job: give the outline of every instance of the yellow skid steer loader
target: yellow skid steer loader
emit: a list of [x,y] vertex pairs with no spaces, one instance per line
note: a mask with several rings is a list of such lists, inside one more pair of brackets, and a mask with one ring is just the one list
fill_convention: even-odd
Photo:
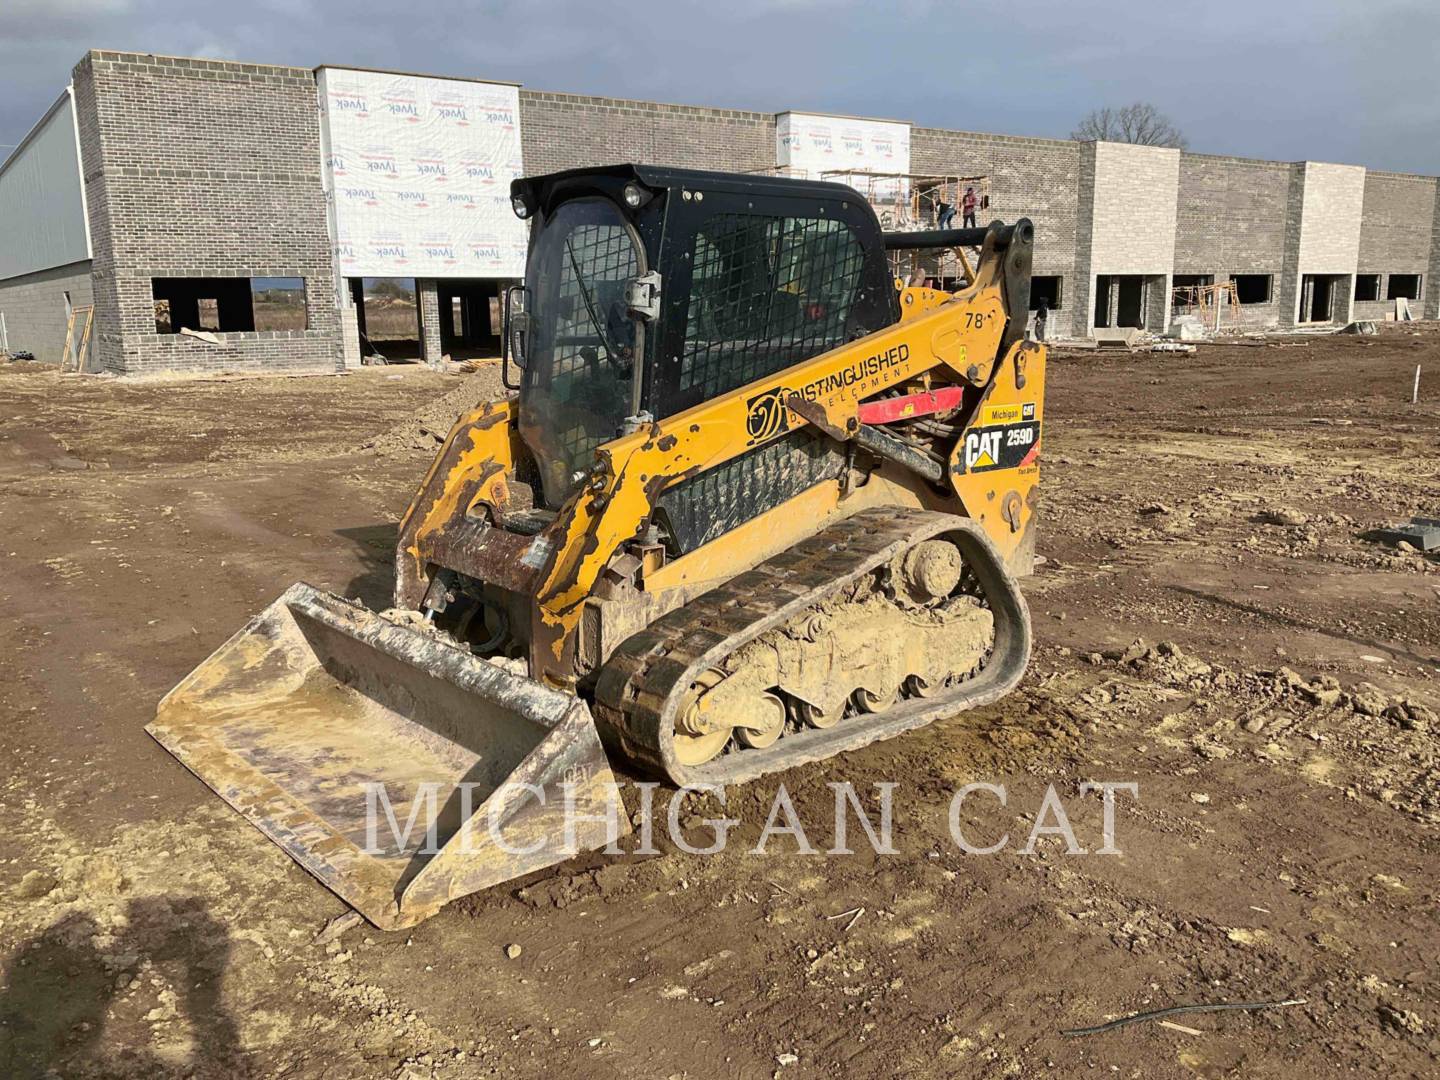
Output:
[[[394,609],[383,614],[297,583],[166,695],[149,730],[168,750],[342,898],[384,929],[413,925],[452,899],[603,845],[621,828],[607,752],[674,784],[728,784],[831,756],[998,699],[1022,679],[1030,651],[1029,613],[1013,579],[1031,570],[1043,404],[1045,347],[1026,338],[1033,236],[1031,224],[885,235],[865,199],[841,184],[635,166],[566,171],[513,184],[514,211],[532,224],[525,282],[504,294],[504,379],[517,393],[459,417],[399,526]],[[891,261],[970,247],[980,254],[954,291],[901,283]]]

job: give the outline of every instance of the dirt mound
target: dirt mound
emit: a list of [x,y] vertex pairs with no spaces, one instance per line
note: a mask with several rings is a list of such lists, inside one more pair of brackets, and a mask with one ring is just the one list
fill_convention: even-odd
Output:
[[370,450],[386,456],[420,453],[433,454],[443,442],[457,418],[465,411],[482,402],[506,396],[497,365],[491,365],[470,375],[461,376],[459,384],[441,396],[428,401],[392,427],[359,445],[359,449]]

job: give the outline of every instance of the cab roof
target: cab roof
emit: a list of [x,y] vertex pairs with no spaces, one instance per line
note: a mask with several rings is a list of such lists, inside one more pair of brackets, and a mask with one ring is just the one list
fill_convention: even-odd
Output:
[[557,194],[593,184],[622,186],[630,180],[652,190],[683,189],[832,200],[865,200],[854,188],[841,183],[762,174],[736,173],[630,163],[582,168],[517,179],[512,182],[512,195],[521,195],[532,205],[546,207]]

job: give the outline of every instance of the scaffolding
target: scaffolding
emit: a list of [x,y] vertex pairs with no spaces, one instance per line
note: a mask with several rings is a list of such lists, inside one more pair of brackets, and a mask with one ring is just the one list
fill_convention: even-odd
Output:
[[[850,169],[825,171],[821,179],[847,184],[861,194],[874,209],[884,232],[897,232],[939,229],[944,216],[946,227],[959,228],[963,223],[963,202],[967,189],[973,189],[978,225],[990,207],[990,182],[988,176],[977,176],[897,173]],[[952,287],[968,279],[970,272],[966,261],[958,251],[906,251],[891,254],[892,270],[896,276],[912,281],[929,280],[942,287]],[[953,215],[946,215],[946,208],[953,209]]]
[[[972,188],[976,199],[977,225],[985,225],[990,207],[990,177],[983,175],[968,176],[885,172],[859,169],[822,171],[818,179],[845,184],[855,189],[872,206],[885,233],[939,229],[944,208],[954,208],[953,220],[947,217],[946,228],[963,227],[963,200],[967,188]],[[929,250],[890,253],[891,272],[907,281],[930,280],[940,287],[954,288],[969,279],[971,271],[962,252]],[[803,167],[786,165],[750,170],[751,174],[809,179],[815,175]]]
[[874,208],[885,231],[909,231],[938,228],[943,206],[955,208],[955,227],[960,225],[960,211],[967,188],[973,188],[976,198],[977,214],[990,207],[989,177],[971,176],[895,173],[864,170],[835,170],[822,173],[821,179],[847,184],[862,194]]
[[1172,313],[1179,315],[1190,315],[1198,317],[1204,326],[1213,333],[1217,333],[1226,325],[1235,325],[1239,315],[1239,303],[1235,284],[1232,280],[1215,284],[1179,286],[1172,287]]

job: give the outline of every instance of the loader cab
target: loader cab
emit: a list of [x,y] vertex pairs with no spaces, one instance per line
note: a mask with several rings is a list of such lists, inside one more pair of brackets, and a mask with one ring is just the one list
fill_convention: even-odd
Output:
[[533,223],[523,295],[507,295],[506,353],[520,369],[520,432],[537,463],[544,505],[558,508],[588,470],[596,448],[647,417],[660,420],[894,323],[900,315],[878,221],[864,197],[843,184],[632,165],[572,171],[516,181],[511,187],[515,212]]

